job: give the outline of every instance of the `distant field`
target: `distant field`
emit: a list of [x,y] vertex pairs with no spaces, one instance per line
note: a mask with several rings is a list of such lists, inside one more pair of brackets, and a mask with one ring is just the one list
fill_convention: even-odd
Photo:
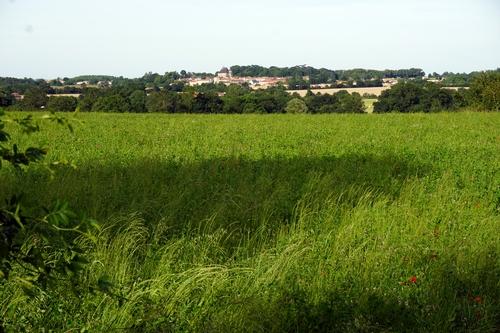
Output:
[[[338,92],[342,90],[346,90],[350,93],[356,92],[362,95],[366,93],[368,94],[372,94],[376,96],[380,96],[381,92],[388,89],[391,87],[369,87],[367,88],[346,88],[324,89],[311,89],[313,93],[318,94],[316,93],[327,94],[333,94]],[[287,92],[292,93],[297,93],[301,96],[304,97],[307,93],[308,90],[290,90]]]
[[47,94],[48,97],[73,97],[77,98],[80,97],[81,94]]
[[[14,285],[0,285],[0,312],[4,327],[11,332],[34,331],[155,332],[494,332],[500,321],[498,278],[500,274],[499,211],[500,113],[464,113],[359,115],[196,115],[77,113],[74,134],[55,124],[44,124],[40,133],[30,136],[13,133],[21,147],[39,143],[49,147],[48,162],[63,159],[74,161],[76,168],[60,167],[52,177],[43,167],[31,167],[24,175],[7,168],[0,169],[0,199],[5,200],[19,187],[30,205],[48,205],[58,199],[69,201],[72,208],[97,219],[106,227],[85,245],[90,261],[77,292],[63,283],[54,290],[27,299]],[[90,293],[88,287],[104,278],[112,284],[112,294]]]
[[364,98],[363,101],[366,107],[366,112],[369,113],[373,113],[374,105],[374,104],[377,100],[378,99],[370,98]]

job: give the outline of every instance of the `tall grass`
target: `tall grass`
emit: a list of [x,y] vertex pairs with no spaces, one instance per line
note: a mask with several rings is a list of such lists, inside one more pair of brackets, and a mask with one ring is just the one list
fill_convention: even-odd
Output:
[[[2,171],[0,193],[6,197],[17,187],[23,188],[30,205],[44,205],[58,198],[69,200],[75,209],[98,218],[104,225],[95,242],[82,239],[91,262],[75,291],[64,283],[28,298],[13,283],[1,286],[0,312],[6,328],[12,331],[72,331],[190,332],[375,331],[496,331],[499,323],[500,276],[499,207],[499,143],[500,115],[463,112],[457,114],[360,116],[164,116],[85,114],[77,116],[85,121],[73,136],[53,126],[33,137],[20,139],[46,143],[51,149],[50,159],[71,158],[79,168],[61,168],[52,179],[45,170],[34,168],[20,178],[11,170]],[[108,285],[109,293],[87,291],[98,283]]]

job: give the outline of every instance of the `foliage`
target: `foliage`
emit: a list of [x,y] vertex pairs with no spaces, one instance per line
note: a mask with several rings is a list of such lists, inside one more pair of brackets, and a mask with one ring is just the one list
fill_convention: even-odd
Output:
[[434,78],[441,79],[441,84],[448,87],[469,87],[472,81],[478,76],[489,73],[500,73],[500,67],[499,69],[480,72],[461,73],[445,72],[442,74],[434,73],[429,75],[429,77]]
[[86,260],[82,249],[75,241],[78,236],[89,236],[89,228],[98,226],[97,224],[79,220],[73,212],[64,204],[57,202],[38,216],[33,217],[21,204],[20,198],[13,196],[5,206],[0,209],[0,233],[1,237],[0,244],[0,279],[8,279],[12,277],[13,281],[18,282],[25,292],[32,294],[35,287],[47,288],[49,283],[54,283],[54,279],[61,278],[68,278],[77,280],[77,275],[88,261]]
[[412,112],[432,112],[444,110],[450,110],[455,108],[453,97],[453,92],[449,90],[443,89],[440,86],[433,83],[401,82],[384,91],[374,105],[374,113],[395,112],[401,112],[405,113]]
[[[263,91],[252,92],[242,87],[237,88],[233,87],[221,98],[218,93],[211,91],[204,93],[196,93],[190,92],[176,93],[168,91],[153,92],[148,95],[146,99],[146,105],[148,112],[187,113],[239,113],[255,111],[255,112],[278,113],[282,113],[290,97],[283,89],[271,89]],[[247,103],[251,106],[246,107]]]
[[111,112],[117,112],[121,113],[130,111],[130,105],[127,99],[118,94],[114,94],[114,95],[98,97],[94,104],[92,106],[92,111]]
[[[80,111],[125,112],[203,113],[283,113],[289,100],[301,97],[288,95],[283,86],[255,91],[244,85],[205,84],[193,87],[186,85],[184,79],[192,77],[211,77],[206,73],[168,72],[163,75],[155,73],[146,73],[142,78],[130,79],[121,77],[93,76],[76,77],[94,83],[98,80],[112,80],[111,84],[83,88],[71,86],[50,87],[42,80],[0,78],[0,105],[22,110],[35,110],[46,106],[53,110],[68,111],[72,110],[74,101],[68,99],[52,100],[48,106],[46,92],[72,92],[81,93],[76,108]],[[406,80],[384,92],[374,107],[375,112],[431,112],[461,108],[473,105],[480,108],[495,109],[495,95],[498,91],[497,87],[482,83],[484,77],[498,75],[499,71],[475,72],[467,74],[467,85],[475,77],[475,86],[468,92],[463,90],[455,91],[443,89],[441,85],[426,82],[420,79],[423,73],[420,69],[410,69],[377,71],[361,69],[338,71],[301,66],[287,68],[252,66],[233,66],[234,75],[247,75],[260,76],[265,75],[289,77],[289,86],[293,89],[304,89],[319,83],[327,83],[331,88],[382,86],[382,77],[398,77]],[[319,97],[308,94],[303,100],[311,113],[364,112],[363,104],[359,97],[342,92],[335,96],[327,96]],[[453,73],[446,72],[442,74],[435,73],[429,74],[429,78],[443,79],[442,83],[446,84],[447,79],[454,77]],[[11,93],[25,91],[25,98],[20,102],[16,102]],[[72,79],[64,78],[50,82],[72,82]]]
[[46,92],[48,92],[50,88],[45,81],[41,79],[37,80],[29,78],[20,79],[18,78],[4,77],[0,77],[0,87],[4,87],[8,88],[12,92],[16,92],[24,95],[27,90],[34,88],[40,89]]
[[231,70],[234,76],[251,76],[258,77],[267,76],[282,77],[301,78],[307,76],[311,84],[329,83],[333,83],[337,80],[344,80],[367,81],[373,79],[381,79],[386,77],[403,78],[418,78],[426,75],[422,70],[417,68],[394,70],[386,70],[382,71],[361,69],[343,70],[331,70],[323,68],[318,69],[308,66],[283,67],[283,68],[273,66],[269,68],[256,65],[250,66],[232,66]]
[[[168,72],[163,74],[147,73],[140,78],[130,79],[122,77],[99,76],[84,76],[52,80],[48,82],[43,80],[0,78],[0,105],[19,110],[33,110],[48,106],[46,94],[79,93],[78,111],[133,112],[200,113],[283,113],[289,100],[298,96],[287,96],[283,86],[279,86],[265,90],[253,91],[246,85],[241,86],[209,83],[193,87],[186,84],[185,79],[195,77],[213,77],[207,73],[191,73],[184,71],[180,73]],[[317,84],[326,84],[332,88],[363,87],[382,87],[382,79],[386,77],[395,77],[407,82],[408,86],[396,86],[379,104],[376,112],[386,112],[400,109],[404,112],[422,111],[426,112],[467,106],[471,104],[478,106],[480,92],[476,92],[475,102],[471,103],[471,96],[463,91],[456,92],[439,89],[437,85],[426,84],[420,79],[423,75],[422,70],[413,68],[409,69],[379,71],[362,69],[340,70],[317,69],[307,66],[297,66],[289,68],[250,66],[233,66],[234,75],[271,76],[281,76],[289,78],[288,83],[290,89],[306,89]],[[333,99],[325,98],[321,105],[320,98],[313,102],[304,99],[310,111],[315,113],[356,112],[360,110],[359,100],[342,97],[349,107],[339,107],[333,100],[339,102],[341,98]],[[445,72],[441,75],[437,73],[429,74],[429,78],[443,79],[442,84],[458,85],[458,81],[450,82],[457,74]],[[465,74],[467,86],[473,78],[481,76],[481,71]],[[68,104],[62,105],[53,105],[53,110],[68,110],[73,107]],[[70,85],[80,80],[90,81],[90,85],[83,87]],[[12,93],[26,94],[23,101],[17,103]],[[486,71],[486,73],[498,73],[498,71]],[[96,85],[99,81],[107,83]],[[478,90],[484,86],[477,85]]]
[[14,99],[11,93],[10,89],[0,86],[0,108],[2,107],[6,107],[11,105],[14,103]]
[[20,105],[23,110],[32,110],[39,109],[46,106],[48,100],[47,93],[43,89],[39,88],[29,88],[25,93]]
[[303,100],[298,98],[295,98],[290,100],[287,104],[285,111],[287,113],[292,113],[290,114],[299,113],[304,113],[308,112],[308,108],[306,104]]
[[340,91],[334,96],[337,97],[340,105],[338,112],[349,113],[365,113],[365,107],[361,95],[355,92],[350,94],[346,91]]
[[500,71],[493,72],[485,73],[481,74],[474,78],[471,84],[470,89],[469,96],[471,100],[471,104],[486,110],[493,111],[500,111]]
[[146,93],[142,90],[136,90],[130,95],[129,99],[130,109],[131,112],[139,113],[146,112]]
[[327,94],[313,94],[310,90],[304,99],[311,113],[361,113],[365,112],[365,109],[363,101],[360,95],[356,93],[350,94],[346,91],[340,91],[337,93],[331,95]]
[[77,107],[78,101],[75,97],[67,96],[53,96],[55,97],[51,97],[48,99],[47,108],[48,110],[56,112],[71,112],[75,111],[76,107]]
[[[2,167],[2,161],[8,162],[17,168],[28,165],[29,164],[41,160],[46,153],[46,150],[42,148],[30,147],[22,151],[17,144],[10,144],[11,138],[10,134],[6,132],[5,125],[1,117],[5,115],[3,111],[0,108],[0,167]],[[21,126],[22,132],[29,134],[39,130],[39,125],[33,122],[33,118],[30,114],[20,119],[15,119],[14,122]]]
[[298,90],[309,89],[310,87],[310,83],[309,81],[304,79],[301,77],[293,77],[288,80],[288,88],[292,90]]
[[85,88],[82,92],[82,94],[79,98],[77,107],[79,111],[86,112],[92,111],[93,106],[96,100],[100,95],[100,90],[95,88]]
[[[38,287],[47,291],[49,285],[65,279],[73,281],[70,286],[76,288],[75,281],[79,278],[78,274],[87,262],[83,254],[83,249],[76,241],[79,236],[90,236],[89,231],[98,226],[95,222],[86,219],[81,220],[68,208],[67,204],[57,202],[50,207],[41,209],[34,207],[26,209],[17,187],[6,200],[6,204],[0,207],[0,292],[7,285],[13,285],[19,287],[29,296],[34,296]],[[34,147],[29,147],[22,151],[16,143],[12,143],[11,135],[6,131],[5,123],[2,118],[4,114],[0,112],[0,168],[4,171],[7,166],[1,162],[8,162],[13,168],[16,174],[22,177],[26,176],[22,168],[42,159],[46,153],[46,149]],[[21,131],[28,134],[38,132],[40,128],[30,114],[22,118],[12,120],[12,123],[19,125]],[[66,120],[54,115],[42,117],[57,123],[67,124]],[[4,327],[3,319],[0,318],[0,332]]]
[[151,92],[147,97],[145,104],[146,108],[148,112],[172,112],[174,109],[174,105],[173,98],[170,98],[167,93],[163,92]]

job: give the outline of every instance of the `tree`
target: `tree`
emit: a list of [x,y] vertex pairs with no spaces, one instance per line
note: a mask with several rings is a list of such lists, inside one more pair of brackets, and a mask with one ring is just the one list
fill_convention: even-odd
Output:
[[424,112],[433,112],[452,109],[454,106],[453,91],[446,89],[444,89],[439,85],[432,83],[426,83],[424,86],[424,94],[421,99],[421,107]]
[[[77,239],[83,236],[90,236],[91,229],[99,227],[93,220],[80,219],[63,203],[56,203],[51,207],[31,207],[27,210],[20,200],[21,194],[17,193],[4,205],[0,207],[0,289],[7,280],[18,285],[28,295],[34,294],[36,288],[47,289],[53,281],[70,280],[74,286],[78,278],[78,274],[87,262],[83,254],[83,249]],[[21,150],[18,144],[11,142],[11,136],[6,132],[2,118],[4,114],[0,109],[0,168],[5,166],[5,161],[20,172],[24,172],[23,167],[40,161],[46,155],[46,150],[38,147],[31,147]],[[31,115],[18,119],[13,119],[12,122],[20,126],[23,133],[38,132],[40,128]],[[53,115],[43,117],[61,124],[68,124],[65,119],[58,116]],[[3,332],[2,319],[0,317],[0,332]]]
[[147,112],[155,112],[172,113],[176,111],[176,106],[177,94],[175,93],[162,91],[160,92],[153,92],[149,94],[146,98],[146,104],[145,102]]
[[48,99],[46,91],[40,88],[33,87],[26,90],[23,100],[21,102],[21,108],[25,110],[30,110],[39,109],[47,105]]
[[133,112],[139,113],[146,112],[146,93],[142,90],[135,90],[129,97],[130,110]]
[[252,102],[251,102],[244,104],[244,106],[242,112],[245,114],[254,113],[258,114],[262,114],[266,113],[266,110],[261,106],[259,106]]
[[314,94],[309,90],[306,95],[304,99],[307,106],[308,106],[309,112],[314,113],[326,113],[339,112],[339,107],[340,107],[338,99],[334,93],[333,95],[327,94]]
[[198,93],[194,100],[192,111],[194,113],[221,113],[222,111],[223,103],[221,99],[217,94],[213,93]]
[[6,107],[12,105],[14,101],[14,99],[9,90],[3,87],[0,87],[0,107]]
[[242,101],[241,97],[237,96],[229,95],[227,95],[222,98],[223,102],[223,110],[222,108],[223,113],[231,114],[238,113],[242,113],[243,111]]
[[294,98],[287,103],[286,109],[286,113],[296,114],[297,113],[304,113],[308,112],[308,108],[306,104],[303,100],[298,98]]
[[340,105],[339,112],[348,113],[365,113],[365,106],[361,97],[362,96],[355,92],[350,94],[346,91],[340,91],[335,95],[338,99]]
[[243,96],[248,93],[248,88],[243,87],[235,84],[231,84],[231,85],[227,87],[224,97],[222,97],[223,105],[223,113],[243,113]]
[[377,102],[374,103],[374,113],[392,112],[394,111],[401,112],[409,112],[422,111],[420,101],[424,94],[423,87],[412,82],[401,82],[382,92]]
[[454,93],[448,90],[444,89],[439,85],[433,83],[401,82],[392,87],[388,90],[383,91],[377,102],[374,103],[374,113],[393,112],[431,112],[454,109],[457,106],[454,99]]
[[462,88],[457,89],[459,90],[453,91],[452,90],[454,107],[461,108],[463,108],[469,106],[471,101],[470,92],[469,90]]
[[130,111],[130,106],[128,102],[125,98],[118,94],[113,94],[115,95],[99,97],[96,101],[92,107],[92,111],[109,112],[117,112],[122,113]]
[[51,111],[60,112],[71,112],[75,111],[76,107],[77,107],[78,101],[75,97],[67,96],[61,96],[59,97],[50,97],[47,104],[47,108]]
[[193,109],[194,99],[193,93],[189,92],[185,92],[183,93],[177,94],[177,102],[175,110],[175,112],[180,113],[191,113]]
[[96,100],[101,96],[101,92],[99,89],[91,88],[85,88],[79,98],[78,105],[77,107],[78,111],[87,112],[92,111],[93,106]]
[[288,85],[289,89],[294,90],[296,90],[309,89],[310,85],[309,81],[304,80],[302,77],[295,77],[288,80]]
[[495,72],[482,73],[473,79],[471,84],[469,93],[470,95],[471,104],[483,109],[491,111],[500,111],[500,72]]

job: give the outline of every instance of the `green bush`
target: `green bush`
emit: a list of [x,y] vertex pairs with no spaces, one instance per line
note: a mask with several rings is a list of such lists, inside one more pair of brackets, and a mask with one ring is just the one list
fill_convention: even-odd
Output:
[[471,104],[483,109],[491,111],[500,111],[500,72],[486,72],[488,73],[483,73],[474,78],[471,84],[469,93]]
[[288,102],[286,107],[285,109],[286,113],[293,113],[291,114],[298,113],[304,113],[308,112],[308,108],[306,104],[303,100],[298,98],[294,98]]
[[75,111],[76,107],[77,107],[78,101],[76,98],[69,96],[54,96],[49,98],[47,105],[47,109],[51,111],[60,112],[71,112]]
[[412,112],[432,112],[444,110],[452,110],[455,106],[453,96],[453,92],[449,90],[443,89],[438,85],[431,83],[401,82],[384,91],[383,91],[377,102],[374,103],[374,113],[397,112],[407,113]]
[[115,94],[115,95],[99,97],[93,105],[92,107],[92,111],[105,112],[115,112],[122,113],[130,111],[130,106],[127,100],[119,94]]

